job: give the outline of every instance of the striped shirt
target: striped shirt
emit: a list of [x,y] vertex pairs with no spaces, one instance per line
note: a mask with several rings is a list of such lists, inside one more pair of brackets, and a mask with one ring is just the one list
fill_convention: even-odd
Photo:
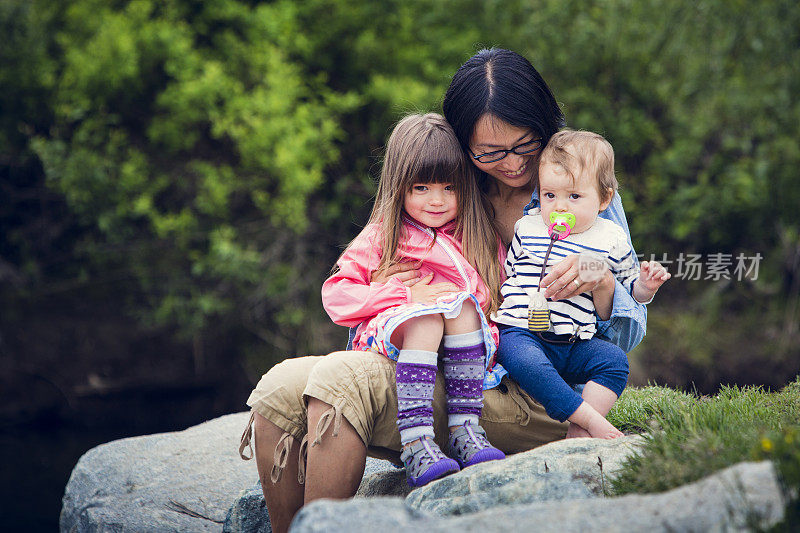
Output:
[[[498,311],[491,316],[496,323],[528,328],[528,308],[531,294],[537,291],[544,258],[550,242],[548,230],[537,207],[518,220],[515,226],[515,235],[510,247],[505,265],[507,279],[500,290],[504,299]],[[618,224],[598,217],[592,227],[585,231],[555,242],[547,262],[546,275],[553,266],[570,254],[589,254],[605,262],[617,280],[630,292],[635,281],[639,276],[638,264],[625,232]],[[582,339],[591,339],[597,330],[595,308],[591,293],[586,292],[565,300],[548,301],[550,313],[550,331],[556,334],[575,334]]]

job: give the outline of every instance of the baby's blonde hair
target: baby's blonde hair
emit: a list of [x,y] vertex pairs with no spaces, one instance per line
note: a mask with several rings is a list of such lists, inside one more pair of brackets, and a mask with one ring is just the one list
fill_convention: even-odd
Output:
[[599,134],[587,131],[569,129],[560,131],[553,135],[542,152],[540,158],[540,166],[546,162],[560,166],[571,176],[573,180],[585,170],[589,171],[589,175],[595,177],[600,198],[604,201],[608,201],[618,189],[618,183],[614,171],[614,151],[609,142]]
[[458,206],[455,235],[461,241],[464,256],[475,269],[489,289],[490,299],[484,311],[488,314],[496,310],[501,300],[500,289],[502,282],[501,266],[498,260],[498,240],[496,230],[488,215],[490,203],[478,189],[474,167],[466,158],[452,129],[443,116],[435,113],[415,114],[403,118],[395,127],[387,143],[378,189],[369,222],[380,225],[382,232],[382,255],[377,271],[381,272],[401,261],[398,249],[403,229],[402,218],[405,196],[416,183],[450,183],[455,190]]

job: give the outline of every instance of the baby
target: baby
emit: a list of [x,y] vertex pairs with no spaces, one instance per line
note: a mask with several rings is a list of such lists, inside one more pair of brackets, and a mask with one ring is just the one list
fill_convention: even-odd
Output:
[[[497,359],[521,387],[544,406],[549,416],[560,421],[570,420],[569,437],[615,438],[623,434],[604,418],[627,384],[628,360],[623,350],[610,342],[595,337],[597,318],[609,320],[617,279],[639,303],[649,303],[660,286],[672,276],[657,262],[643,262],[639,268],[626,232],[618,224],[597,216],[611,204],[618,185],[614,173],[614,153],[609,143],[601,136],[590,132],[566,130],[553,136],[541,154],[538,187],[540,207],[530,210],[517,223],[506,263],[507,281],[502,285],[503,304],[491,318],[500,326],[500,341]],[[576,287],[586,286],[591,290],[565,300],[547,301],[538,282],[549,268],[571,254],[581,254],[573,281]],[[581,396],[567,383],[586,383]]]

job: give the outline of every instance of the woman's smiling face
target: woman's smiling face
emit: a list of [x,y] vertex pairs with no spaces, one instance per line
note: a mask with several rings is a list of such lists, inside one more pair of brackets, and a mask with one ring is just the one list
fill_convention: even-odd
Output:
[[[489,114],[485,114],[476,122],[470,144],[470,149],[473,155],[477,156],[500,150],[510,150],[522,144],[539,139],[539,135],[529,129],[510,125],[506,122]],[[531,180],[538,170],[540,149],[528,154],[509,153],[497,162],[483,163],[472,157],[470,158],[477,167],[508,187],[513,188],[525,187],[530,184]]]

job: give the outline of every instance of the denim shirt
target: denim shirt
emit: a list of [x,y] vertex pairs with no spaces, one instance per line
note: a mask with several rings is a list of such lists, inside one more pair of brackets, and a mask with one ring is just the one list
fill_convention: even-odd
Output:
[[[611,315],[608,320],[601,320],[597,318],[597,331],[596,335],[608,340],[621,348],[627,353],[640,343],[646,332],[646,325],[647,315],[646,306],[637,302],[633,296],[616,280]],[[601,212],[599,216],[614,222],[624,229],[633,250],[633,246],[629,229],[619,193],[615,193],[611,203],[607,209]],[[531,201],[524,209],[524,214],[528,214],[529,210],[539,207],[538,189],[532,195]]]

